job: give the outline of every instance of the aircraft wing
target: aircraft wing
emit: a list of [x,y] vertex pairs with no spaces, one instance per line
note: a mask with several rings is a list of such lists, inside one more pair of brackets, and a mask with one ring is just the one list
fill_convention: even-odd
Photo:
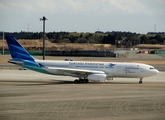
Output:
[[74,74],[79,74],[83,75],[88,74],[86,75],[91,74],[106,74],[102,71],[97,71],[89,70],[81,69],[77,69],[63,68],[49,67],[48,68],[48,69],[55,70],[59,70],[60,71],[69,73]]

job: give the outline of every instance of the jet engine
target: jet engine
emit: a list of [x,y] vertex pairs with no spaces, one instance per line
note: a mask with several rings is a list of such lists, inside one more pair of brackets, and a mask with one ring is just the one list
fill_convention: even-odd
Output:
[[94,81],[97,82],[104,82],[108,80],[105,78],[107,78],[106,74],[91,74],[89,75],[88,76],[88,80]]

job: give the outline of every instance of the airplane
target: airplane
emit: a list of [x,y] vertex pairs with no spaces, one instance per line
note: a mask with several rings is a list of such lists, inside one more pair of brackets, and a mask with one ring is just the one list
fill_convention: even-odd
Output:
[[77,61],[47,60],[39,60],[30,55],[25,49],[25,48],[21,46],[17,40],[12,36],[5,36],[12,59],[7,62],[18,65],[28,69],[42,73],[54,75],[59,75],[76,77],[80,79],[77,79],[73,81],[76,83],[88,83],[89,81],[98,82],[105,82],[109,79],[112,78],[112,79],[117,77],[136,78],[140,78],[139,84],[142,84],[142,78],[147,77],[155,75],[159,73],[159,71],[152,66],[150,65],[139,63],[116,62],[99,62],[81,61]]

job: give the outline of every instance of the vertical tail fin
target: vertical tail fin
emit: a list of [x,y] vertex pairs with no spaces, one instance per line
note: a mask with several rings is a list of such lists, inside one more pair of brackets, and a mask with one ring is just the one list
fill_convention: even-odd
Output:
[[34,58],[23,48],[13,36],[5,36],[6,42],[7,40],[8,47],[10,51],[11,56],[13,61],[18,61],[27,60],[34,61]]

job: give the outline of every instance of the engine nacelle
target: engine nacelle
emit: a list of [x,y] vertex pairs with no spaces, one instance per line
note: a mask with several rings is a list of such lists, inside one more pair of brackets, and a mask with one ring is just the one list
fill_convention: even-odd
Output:
[[105,78],[107,78],[106,74],[90,74],[92,75],[88,75],[88,80],[94,81],[97,82],[104,82],[108,80]]

